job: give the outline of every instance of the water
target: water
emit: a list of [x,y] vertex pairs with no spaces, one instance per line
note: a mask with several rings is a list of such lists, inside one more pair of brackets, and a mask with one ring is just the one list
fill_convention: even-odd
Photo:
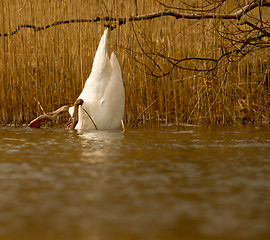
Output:
[[4,128],[0,129],[0,239],[95,239],[99,240],[144,239],[188,240],[207,239],[270,239],[270,128],[237,128],[223,129],[194,128],[179,130],[172,129],[145,129],[128,131],[124,133],[118,131],[80,132],[57,129]]

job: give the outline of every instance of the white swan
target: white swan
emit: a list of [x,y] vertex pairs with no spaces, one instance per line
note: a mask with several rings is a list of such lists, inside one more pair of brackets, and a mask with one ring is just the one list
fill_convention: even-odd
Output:
[[53,112],[43,114],[30,122],[28,126],[30,127],[37,128],[54,119],[61,113],[67,110],[69,110],[71,117],[65,127],[69,129],[83,129],[96,130],[115,129],[120,128],[124,112],[125,96],[120,65],[114,53],[112,53],[110,58],[108,57],[107,46],[107,41],[108,29],[106,29],[101,39],[94,59],[91,73],[86,82],[83,90],[75,102],[73,107],[64,106]]
[[[113,52],[109,58],[107,50],[107,41],[108,29],[106,29],[102,36],[94,59],[91,73],[86,82],[83,90],[77,99],[83,99],[83,104],[79,106],[79,114],[78,122],[75,127],[75,129],[103,130],[108,129],[116,129],[121,127],[121,120],[123,119],[125,99],[125,96],[120,66],[116,56]],[[74,107],[70,107],[69,112],[71,116],[73,115]]]

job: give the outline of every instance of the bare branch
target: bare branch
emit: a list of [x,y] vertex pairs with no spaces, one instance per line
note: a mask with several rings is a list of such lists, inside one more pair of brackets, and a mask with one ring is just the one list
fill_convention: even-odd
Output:
[[[107,22],[106,26],[110,27],[113,29],[118,25],[122,25],[128,22],[148,20],[157,18],[165,16],[169,16],[174,17],[177,19],[183,18],[188,19],[213,19],[217,18],[222,19],[240,19],[244,15],[257,7],[264,7],[262,6],[270,7],[270,0],[256,0],[246,5],[236,12],[235,13],[227,14],[205,13],[199,13],[195,14],[189,13],[183,13],[172,11],[166,10],[142,15],[118,18],[112,17],[106,16],[108,17],[98,17],[91,19],[77,19],[58,21],[52,23],[44,26],[39,26],[28,24],[24,24],[20,25],[14,30],[8,33],[0,33],[0,35],[5,37],[12,36],[22,29],[24,28],[33,29],[35,32],[42,31],[49,28],[54,27],[65,24],[76,23]],[[113,22],[114,26],[110,24]]]
[[251,27],[256,30],[257,30],[261,32],[266,36],[270,37],[270,32],[266,31],[266,29],[264,28],[259,27],[256,25],[247,20],[244,21],[240,24],[244,25],[245,24]]
[[[211,12],[215,10],[221,6],[226,0],[222,0],[218,1],[219,0],[214,1],[214,3],[209,3],[200,7],[195,7],[190,4],[189,4],[184,1],[179,1],[186,7],[177,7],[171,6],[167,4],[163,3],[159,0],[156,0],[156,2],[157,2],[161,5],[167,9],[172,9],[179,10],[183,11],[183,10],[195,12],[201,12],[199,13],[207,12]],[[205,8],[211,7],[212,7],[212,8],[207,9]],[[213,7],[211,6],[214,5],[216,5]],[[216,4],[217,4],[218,4],[217,7]]]

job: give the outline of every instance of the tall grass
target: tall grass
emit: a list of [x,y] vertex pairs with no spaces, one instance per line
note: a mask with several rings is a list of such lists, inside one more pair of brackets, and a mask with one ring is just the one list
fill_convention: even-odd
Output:
[[[218,56],[222,50],[218,45],[227,45],[226,41],[213,32],[213,20],[188,20],[182,19],[176,20],[170,17],[164,17],[158,19],[133,23],[128,23],[117,28],[110,33],[110,50],[115,52],[120,62],[126,94],[125,122],[130,126],[141,123],[157,124],[161,123],[220,124],[236,124],[241,123],[243,119],[256,123],[269,122],[269,104],[270,90],[269,67],[269,50],[253,52],[237,63],[222,63],[220,67],[211,72],[203,72],[191,71],[176,68],[169,74],[163,77],[157,77],[149,75],[149,67],[154,75],[161,74],[160,70],[155,67],[152,56],[164,72],[169,71],[171,67],[165,58],[155,58],[153,52],[158,51],[163,55],[175,58]],[[50,112],[65,104],[72,104],[80,93],[90,72],[95,52],[104,29],[104,22],[95,23],[73,23],[49,28],[43,31],[38,32],[28,29],[23,29],[11,37],[0,37],[0,123],[5,124],[20,124],[27,123],[32,119],[43,112]],[[156,1],[138,0],[118,0],[98,1],[88,0],[60,1],[54,0],[48,1],[0,0],[0,33],[13,31],[20,24],[33,24],[41,26],[60,20],[83,18],[94,18],[98,16],[109,16],[122,17],[159,11],[163,9]],[[214,63],[201,61],[187,61],[180,66],[200,69],[210,67]],[[230,11],[235,7],[232,0],[223,10]],[[64,120],[69,116],[65,115],[59,120]],[[220,32],[225,26],[219,25]]]

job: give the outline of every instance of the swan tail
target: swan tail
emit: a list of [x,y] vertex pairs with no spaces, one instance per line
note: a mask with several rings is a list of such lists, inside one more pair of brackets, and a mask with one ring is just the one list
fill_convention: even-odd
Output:
[[105,29],[100,41],[99,45],[94,58],[92,69],[92,73],[99,73],[103,71],[107,64],[109,59],[108,56],[107,47],[108,29]]

